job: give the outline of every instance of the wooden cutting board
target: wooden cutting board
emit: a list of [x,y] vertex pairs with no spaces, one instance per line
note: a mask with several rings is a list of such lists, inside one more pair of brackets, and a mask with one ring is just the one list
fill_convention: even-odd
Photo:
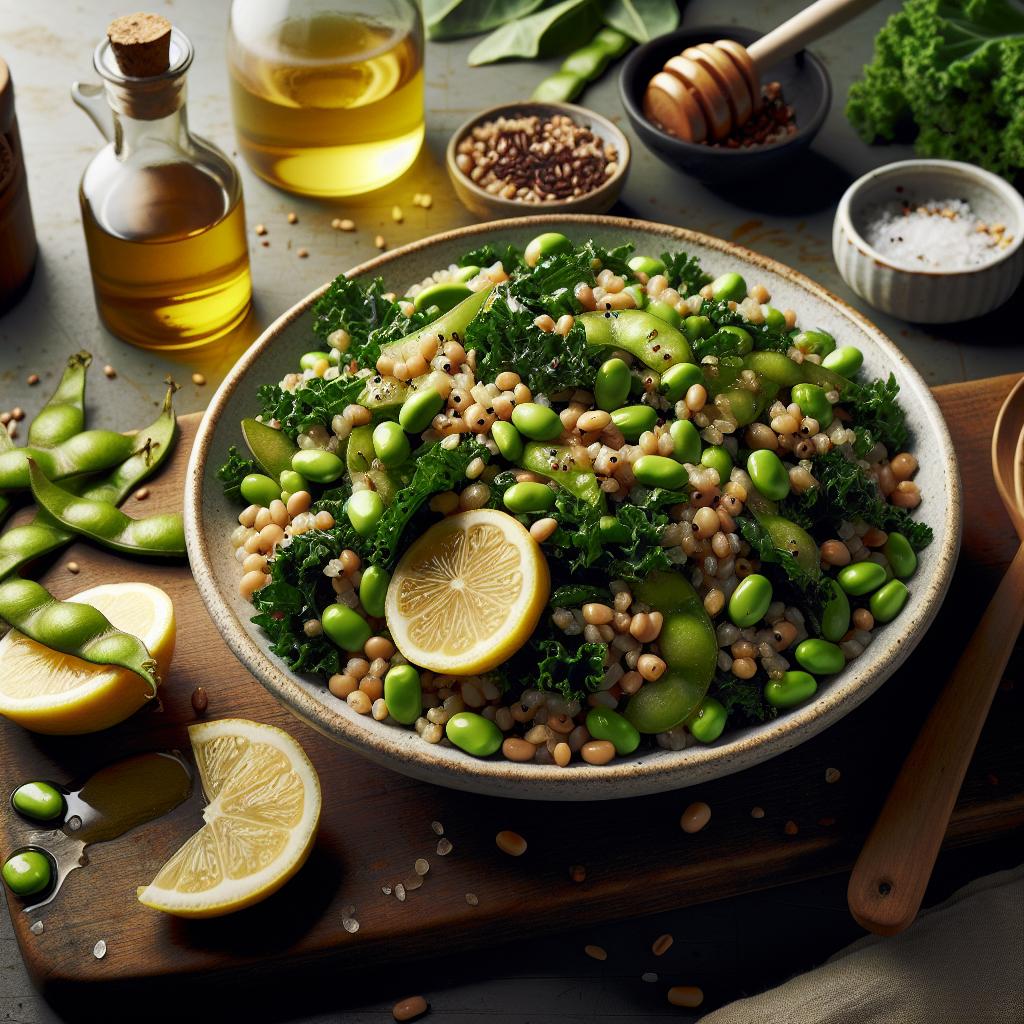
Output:
[[[71,781],[114,759],[144,750],[188,749],[185,728],[196,719],[189,699],[196,685],[208,689],[210,717],[240,716],[279,725],[298,737],[319,771],[325,799],[321,832],[310,862],[294,880],[266,903],[228,918],[204,922],[174,920],[138,905],[134,893],[201,823],[199,791],[167,816],[89,851],[89,865],[72,873],[54,903],[29,916],[9,897],[16,932],[31,975],[50,997],[77,1000],[136,980],[150,997],[185,980],[209,982],[225,971],[272,981],[276,974],[350,970],[371,962],[464,949],[593,922],[637,916],[848,869],[928,706],[1016,546],[992,483],[988,451],[995,412],[1016,378],[1009,376],[935,389],[960,453],[966,500],[963,554],[949,598],[926,640],[895,677],[861,707],[821,736],[761,766],[690,790],[599,805],[527,803],[476,796],[415,782],[365,761],[313,732],[276,703],[233,657],[207,615],[187,569],[134,564],[80,545],[64,553],[41,579],[60,598],[101,582],[136,578],[162,586],[173,597],[178,617],[178,648],[161,702],[104,735],[46,739],[0,720],[0,776],[6,789],[35,778]],[[1024,825],[1024,766],[1018,753],[1023,701],[1014,681],[1023,663],[1018,650],[981,739],[947,835],[950,846],[982,842]],[[145,505],[129,500],[129,514],[179,508],[186,458],[199,417],[183,417],[181,443]],[[27,828],[0,798],[0,852],[24,844]],[[679,813],[696,798],[712,806],[712,822],[695,836],[680,831]],[[423,856],[431,866],[422,886],[401,902],[381,890],[413,876],[413,862]],[[497,851],[493,836],[506,827],[528,838],[529,852],[516,860]],[[453,850],[439,857],[434,822],[442,823]],[[585,865],[586,881],[571,881],[570,865]],[[108,945],[103,960],[92,955],[100,938]],[[826,783],[827,768],[839,768],[841,779]],[[82,568],[76,577],[65,568],[72,557]],[[342,924],[347,916],[360,922],[354,933]],[[45,925],[41,935],[29,930],[38,919]]]

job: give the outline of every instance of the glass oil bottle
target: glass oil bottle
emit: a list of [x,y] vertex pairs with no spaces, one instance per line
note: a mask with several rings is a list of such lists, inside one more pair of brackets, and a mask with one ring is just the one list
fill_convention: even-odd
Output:
[[243,321],[251,304],[251,283],[241,184],[235,167],[219,149],[187,130],[185,80],[193,58],[193,47],[185,35],[160,16],[140,14],[116,20],[95,52],[93,64],[105,83],[101,86],[75,84],[71,92],[76,103],[85,110],[110,142],[91,160],[82,177],[79,196],[97,307],[102,320],[116,336],[141,347],[163,350],[189,348],[215,341]]

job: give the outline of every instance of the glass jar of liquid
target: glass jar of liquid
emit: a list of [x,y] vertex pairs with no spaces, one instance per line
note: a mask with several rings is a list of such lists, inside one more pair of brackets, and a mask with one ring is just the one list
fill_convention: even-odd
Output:
[[236,168],[220,150],[187,130],[185,82],[194,51],[186,35],[171,28],[167,68],[154,76],[136,77],[123,74],[108,37],[95,51],[94,64],[104,86],[74,84],[72,95],[110,142],[93,158],[82,178],[79,196],[97,306],[102,320],[115,335],[135,345],[155,349],[181,349],[206,344],[224,335],[243,321],[251,304],[251,283],[241,184]]
[[365,193],[395,180],[413,164],[424,138],[423,28],[418,3],[408,0],[232,0],[227,49],[235,125],[240,149],[254,171],[272,184],[292,192],[320,196],[344,196]]

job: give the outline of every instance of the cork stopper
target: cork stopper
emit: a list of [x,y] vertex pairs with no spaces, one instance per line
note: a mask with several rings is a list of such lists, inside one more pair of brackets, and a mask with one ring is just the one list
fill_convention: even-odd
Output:
[[159,15],[140,12],[118,18],[111,23],[106,32],[121,72],[128,77],[144,78],[159,75],[168,69],[172,25],[167,19]]

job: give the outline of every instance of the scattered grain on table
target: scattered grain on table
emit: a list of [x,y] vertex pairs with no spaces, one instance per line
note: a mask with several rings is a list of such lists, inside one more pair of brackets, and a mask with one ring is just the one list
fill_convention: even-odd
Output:
[[583,865],[572,865],[569,870],[570,877],[573,882],[580,883],[584,882],[586,878],[586,867]]
[[356,229],[356,224],[352,219],[342,218],[339,224],[339,229],[344,232],[354,232]]
[[400,1000],[392,1009],[392,1014],[395,1021],[401,1022],[412,1021],[428,1012],[429,1006],[423,996],[415,996]]
[[374,244],[376,248],[382,250],[386,249],[386,243],[384,237],[378,233],[374,240]]
[[419,888],[423,885],[423,877],[417,874],[414,874],[408,878],[404,884],[407,893],[413,891]]
[[147,500],[151,493],[149,487],[144,486],[137,489],[134,493],[135,500],[142,501]]
[[674,986],[668,990],[667,997],[670,1004],[680,1007],[693,1008],[700,1006],[705,998],[701,988],[694,986]]
[[38,374],[33,373],[28,376],[27,381],[28,386],[35,386],[40,382],[40,378]]
[[430,868],[429,862],[424,858],[418,858],[414,864],[414,870],[417,875],[424,876],[429,872]]
[[406,899],[406,889],[404,883],[397,883],[394,888],[394,894],[399,902],[404,902]]
[[262,236],[267,234],[267,229],[264,224],[260,223],[255,226],[255,232],[258,236]]
[[593,959],[601,961],[607,960],[608,955],[605,949],[596,945],[589,944],[584,947],[585,954]]
[[641,976],[641,980],[647,983],[656,983],[659,977],[657,973],[653,972],[644,972]]
[[309,250],[303,247],[297,250],[296,254],[298,258],[303,259],[308,258],[309,254]]
[[453,845],[449,839],[445,838],[441,838],[437,843],[436,852],[438,856],[446,856],[451,853],[453,849]]
[[289,224],[296,224],[299,218],[295,212],[289,212],[287,216],[287,220]]
[[103,367],[103,372],[105,376],[109,379],[114,379],[117,375],[117,371],[112,365],[108,364]]
[[479,901],[478,896],[475,894],[468,891],[465,895],[465,899],[467,904],[474,907],[479,905]]
[[751,810],[750,814],[752,818],[757,819],[763,819],[765,816],[765,811],[762,807],[758,806],[754,806]]
[[191,695],[191,705],[195,714],[199,716],[203,715],[207,711],[209,703],[208,693],[204,687],[200,686],[194,689]]
[[16,421],[20,421],[25,418],[25,414],[24,410],[20,407],[15,406],[11,411],[11,415],[12,419]]
[[202,386],[206,384],[206,379],[205,375],[199,372],[194,372],[191,376],[193,384],[197,386]]
[[841,773],[839,769],[832,767],[828,767],[825,772],[825,782],[831,784],[838,782],[841,777]]
[[792,820],[787,820],[783,830],[785,834],[790,836],[797,835],[799,831],[799,828],[796,822]]
[[66,566],[67,571],[72,574],[78,574],[80,571],[80,565],[75,561],[69,561]]
[[93,950],[93,954],[96,959],[99,960],[104,958],[107,952],[107,944],[105,940],[101,939],[95,943]]
[[435,835],[443,836],[445,831],[444,827],[442,823],[438,821],[431,821],[431,828]]
[[662,956],[672,946],[674,939],[671,934],[666,933],[656,938],[652,944],[652,953],[656,956]]
[[495,841],[498,848],[503,852],[511,856],[518,857],[523,855],[527,849],[527,842],[523,836],[511,830],[502,830],[497,833],[495,837]]
[[391,216],[393,221],[400,224],[404,219],[404,215],[401,207],[397,205],[392,206]]
[[684,832],[692,834],[700,831],[707,825],[711,817],[711,808],[706,802],[696,801],[687,806],[680,819],[680,826]]

